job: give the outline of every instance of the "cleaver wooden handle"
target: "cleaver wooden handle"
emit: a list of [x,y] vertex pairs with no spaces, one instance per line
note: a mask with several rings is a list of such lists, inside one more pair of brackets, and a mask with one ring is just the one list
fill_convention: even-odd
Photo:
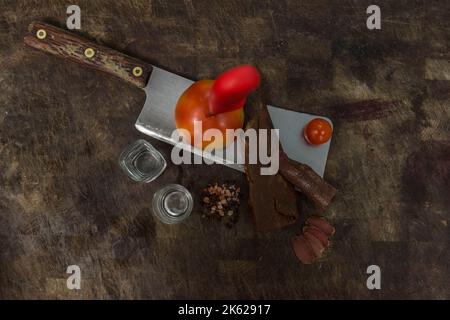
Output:
[[99,45],[82,37],[45,23],[38,22],[34,22],[29,25],[29,32],[24,38],[24,42],[29,46],[37,49],[69,60],[74,61],[91,68],[117,77],[141,88],[146,86],[152,70],[152,66],[138,59],[129,56],[112,49]]

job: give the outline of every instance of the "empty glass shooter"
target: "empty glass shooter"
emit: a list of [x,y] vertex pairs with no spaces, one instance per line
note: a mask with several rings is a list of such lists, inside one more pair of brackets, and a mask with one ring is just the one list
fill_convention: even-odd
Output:
[[193,207],[193,198],[189,191],[183,186],[176,184],[170,184],[157,191],[153,196],[152,207],[153,214],[164,223],[169,224],[175,224],[181,222],[189,216]]
[[119,159],[119,164],[131,179],[138,182],[150,182],[156,179],[166,169],[167,164],[161,153],[157,150],[148,142],[142,139],[140,139],[129,145],[122,152]]

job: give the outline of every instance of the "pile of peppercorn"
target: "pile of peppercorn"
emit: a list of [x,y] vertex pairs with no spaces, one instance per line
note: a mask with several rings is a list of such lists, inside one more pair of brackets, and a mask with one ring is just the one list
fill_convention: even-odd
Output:
[[202,190],[202,197],[203,217],[214,218],[223,221],[227,227],[232,227],[238,220],[238,212],[240,204],[240,188],[234,184],[228,183],[219,184],[215,182],[214,184],[210,184]]

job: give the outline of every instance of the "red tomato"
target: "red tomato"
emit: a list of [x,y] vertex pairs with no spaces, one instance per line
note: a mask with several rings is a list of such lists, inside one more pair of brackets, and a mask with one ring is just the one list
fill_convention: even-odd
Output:
[[234,141],[234,135],[226,134],[226,129],[235,129],[242,128],[244,123],[244,109],[242,108],[227,112],[220,113],[215,115],[210,115],[209,110],[209,96],[215,80],[202,80],[194,83],[182,94],[178,101],[175,112],[175,117],[176,127],[180,129],[187,129],[191,136],[191,144],[198,148],[203,149],[212,142],[197,140],[201,141],[201,145],[194,145],[194,121],[202,121],[202,134],[207,130],[212,128],[219,129],[224,136],[225,141],[214,141],[214,146],[223,147]]
[[[194,138],[194,121],[202,121],[202,134],[209,129],[217,129],[221,131],[225,139],[214,141],[214,146],[219,147],[224,147],[234,140],[234,135],[226,132],[226,129],[237,129],[243,127],[244,119],[244,112],[243,108],[248,95],[258,87],[260,82],[260,75],[258,71],[255,67],[248,65],[243,65],[231,69],[223,73],[215,80],[202,80],[197,82],[192,85],[182,94],[177,103],[175,114],[176,127],[180,129],[185,129],[191,134],[191,144],[197,143]],[[203,149],[212,142],[199,140],[198,145],[194,146]]]
[[315,118],[308,123],[304,130],[304,136],[306,140],[309,144],[316,145],[320,145],[326,143],[331,138],[333,130],[330,123],[326,120],[321,118]]

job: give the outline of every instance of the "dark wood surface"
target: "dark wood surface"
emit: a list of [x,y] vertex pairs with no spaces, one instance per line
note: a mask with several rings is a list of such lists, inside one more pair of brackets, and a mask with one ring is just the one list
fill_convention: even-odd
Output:
[[[251,62],[261,69],[267,102],[290,109],[331,116],[335,129],[325,177],[340,190],[326,214],[337,230],[330,251],[316,265],[300,266],[289,246],[289,237],[300,231],[305,218],[315,211],[304,199],[299,223],[270,234],[255,234],[247,205],[242,205],[238,224],[232,230],[201,217],[198,202],[190,219],[184,224],[166,227],[152,217],[150,203],[153,192],[167,183],[179,182],[197,194],[209,182],[232,180],[242,186],[245,201],[248,192],[243,174],[220,166],[170,166],[156,182],[144,185],[131,182],[116,164],[122,148],[141,136],[133,127],[145,98],[142,91],[124,82],[26,47],[22,41],[30,21],[41,20],[63,27],[66,20],[66,3],[50,1],[1,1],[0,22],[0,298],[318,298],[449,298],[449,276],[450,106],[449,1],[378,1],[382,11],[382,31],[368,31],[365,11],[370,1],[285,0],[237,1],[76,1],[82,10],[82,29],[79,33],[99,43],[192,78],[211,78],[232,65]],[[366,268],[375,263],[382,269],[382,290],[369,291],[366,287]],[[82,289],[71,291],[66,288],[66,268],[75,263],[82,269]],[[148,138],[168,159],[171,147]]]

